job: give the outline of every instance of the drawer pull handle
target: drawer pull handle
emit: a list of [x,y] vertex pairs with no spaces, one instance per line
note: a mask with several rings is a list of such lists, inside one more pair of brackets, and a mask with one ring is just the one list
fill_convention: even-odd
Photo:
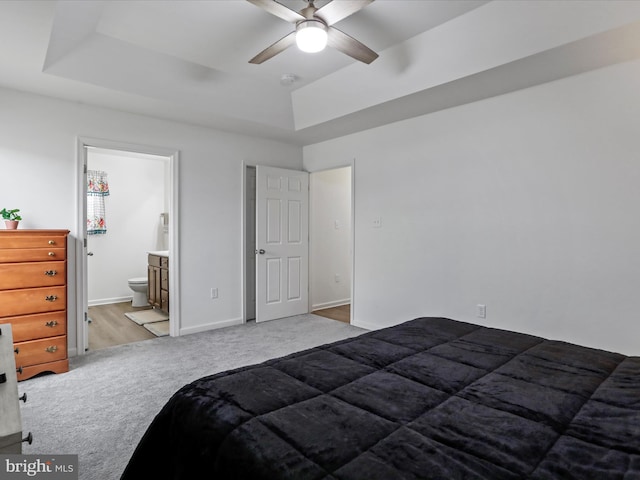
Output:
[[55,256],[55,252],[48,252],[48,255],[51,257]]
[[58,325],[58,322],[54,320],[55,321],[50,321],[45,323],[46,328],[47,327],[51,327],[52,328]]
[[57,271],[55,270],[49,270],[44,272],[44,274],[47,276],[53,277],[53,276],[57,275]]
[[27,392],[23,393],[23,395],[19,397],[19,401],[23,401],[25,404],[27,401],[27,393],[25,393]]
[[56,301],[58,297],[55,295],[49,295],[44,299],[47,301],[52,302]]
[[44,349],[49,353],[55,353],[58,349],[58,347],[54,345],[53,345],[46,348]]
[[15,354],[19,354],[19,347],[16,347],[14,350]]
[[50,245],[55,245],[55,241],[53,240],[49,240],[48,243]]
[[33,440],[33,436],[31,432],[29,432],[27,436],[28,437],[23,438],[22,441],[22,442],[26,442],[30,445],[31,445]]
[[23,372],[22,366],[21,366],[17,368],[16,371],[17,373],[21,375]]

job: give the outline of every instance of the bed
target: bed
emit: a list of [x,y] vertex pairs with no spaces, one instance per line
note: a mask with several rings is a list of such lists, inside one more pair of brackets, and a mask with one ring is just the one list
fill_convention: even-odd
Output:
[[640,358],[442,318],[419,318],[402,324],[254,365],[202,378],[178,390],[148,427],[123,473],[122,479],[322,479],[326,480],[467,479],[590,479],[625,480],[640,479]]

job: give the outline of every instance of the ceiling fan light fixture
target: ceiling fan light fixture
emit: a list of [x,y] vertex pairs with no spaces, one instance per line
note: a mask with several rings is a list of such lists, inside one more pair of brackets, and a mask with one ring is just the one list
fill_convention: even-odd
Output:
[[322,51],[327,46],[327,30],[325,25],[321,22],[317,20],[306,20],[298,24],[296,28],[296,44],[301,51],[308,53],[314,53]]

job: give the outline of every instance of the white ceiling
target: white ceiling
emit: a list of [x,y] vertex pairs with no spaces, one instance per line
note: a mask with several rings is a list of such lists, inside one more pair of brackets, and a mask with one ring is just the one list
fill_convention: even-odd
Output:
[[[335,25],[379,53],[380,57],[368,66],[329,48],[319,54],[303,54],[293,47],[260,65],[249,64],[247,60],[294,29],[292,25],[243,0],[175,1],[132,0],[126,1],[0,1],[0,86],[106,107],[304,145],[594,69],[640,57],[640,1],[451,0],[378,0]],[[303,0],[281,0],[287,6],[298,11],[307,4]],[[279,82],[283,74],[294,74],[299,80],[285,87]],[[318,8],[329,0],[317,0]]]

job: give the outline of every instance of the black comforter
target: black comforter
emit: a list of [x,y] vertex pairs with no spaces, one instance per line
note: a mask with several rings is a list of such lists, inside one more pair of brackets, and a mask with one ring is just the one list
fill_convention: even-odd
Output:
[[134,453],[122,478],[130,479],[346,479],[386,480],[405,479],[616,479],[625,480],[640,479],[640,358],[439,318],[421,318],[400,325],[248,367],[202,378],[180,389],[155,418]]

